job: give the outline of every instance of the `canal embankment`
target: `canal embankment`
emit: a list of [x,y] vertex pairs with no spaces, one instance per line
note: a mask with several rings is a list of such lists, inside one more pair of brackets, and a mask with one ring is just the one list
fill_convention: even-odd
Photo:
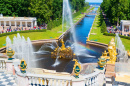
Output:
[[[113,36],[106,36],[102,34],[104,33],[101,33],[101,29],[99,25],[100,21],[100,14],[98,13],[96,16],[92,27],[90,32],[89,39],[90,40],[94,40],[92,41],[96,40],[96,41],[101,43],[108,44],[111,39],[115,37]],[[124,45],[126,50],[130,50],[130,45],[129,47],[130,40],[122,38],[121,39]],[[98,11],[99,13],[100,9],[98,9]]]

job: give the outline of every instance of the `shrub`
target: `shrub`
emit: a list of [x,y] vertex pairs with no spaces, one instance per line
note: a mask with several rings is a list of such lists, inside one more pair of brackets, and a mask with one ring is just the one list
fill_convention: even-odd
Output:
[[[110,36],[117,36],[115,34],[111,33],[104,32],[103,35]],[[121,39],[122,38],[130,40],[130,37],[121,35],[119,35]]]
[[107,32],[107,29],[105,21],[103,19],[103,22],[101,26],[101,33]]
[[20,31],[11,32],[5,33],[0,34],[0,37],[10,35],[20,33],[24,33],[37,32],[46,32],[46,29],[41,29],[43,30],[32,30]]

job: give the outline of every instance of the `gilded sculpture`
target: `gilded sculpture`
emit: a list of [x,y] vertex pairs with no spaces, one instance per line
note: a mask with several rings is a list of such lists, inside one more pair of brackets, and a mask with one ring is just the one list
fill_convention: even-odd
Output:
[[62,38],[61,41],[60,41],[62,45],[60,48],[59,46],[56,48],[55,49],[52,53],[51,51],[51,57],[53,58],[57,58],[57,56],[60,58],[67,59],[71,59],[75,57],[75,55],[72,50],[71,47],[67,47],[66,49],[64,42]]

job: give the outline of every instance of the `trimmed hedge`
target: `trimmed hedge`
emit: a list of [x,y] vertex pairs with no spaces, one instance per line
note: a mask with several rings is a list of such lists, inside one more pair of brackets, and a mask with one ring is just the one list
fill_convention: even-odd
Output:
[[[108,33],[107,32],[103,33],[103,35],[110,36],[116,36],[116,35],[112,33]],[[121,35],[120,36],[119,34],[120,38],[124,38],[130,40],[130,37]]]
[[46,29],[41,29],[43,30],[32,30],[20,31],[11,32],[5,33],[0,34],[0,37],[10,35],[20,33],[24,33],[37,32],[46,32]]
[[103,35],[110,36],[117,36],[115,34],[111,33],[104,32]]

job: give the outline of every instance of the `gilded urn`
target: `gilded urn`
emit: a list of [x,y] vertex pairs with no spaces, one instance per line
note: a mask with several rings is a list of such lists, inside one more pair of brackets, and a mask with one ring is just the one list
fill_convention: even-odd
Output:
[[7,50],[6,49],[6,53],[9,58],[7,59],[10,60],[15,59],[11,57],[13,56],[15,52],[10,48]]
[[27,65],[25,60],[23,59],[22,58],[20,65],[21,74],[22,73],[26,73],[26,69]]
[[81,65],[79,64],[77,59],[73,59],[74,62],[75,60],[75,63],[73,69],[75,76],[75,78],[79,78],[79,76],[81,69]]
[[106,64],[106,60],[105,57],[104,59],[102,55],[100,58],[97,59],[99,59],[98,64],[100,67],[101,68],[103,68]]

